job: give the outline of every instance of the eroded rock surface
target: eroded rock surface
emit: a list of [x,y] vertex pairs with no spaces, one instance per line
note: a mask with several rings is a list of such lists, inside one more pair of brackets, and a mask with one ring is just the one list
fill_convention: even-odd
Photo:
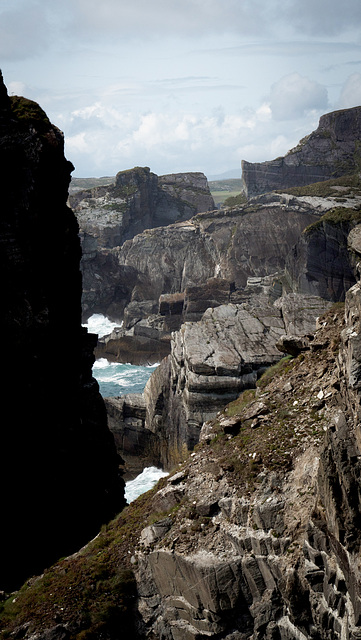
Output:
[[152,375],[147,384],[144,393],[147,411],[145,427],[158,436],[161,463],[168,467],[181,456],[184,447],[190,450],[198,443],[202,424],[212,418],[229,402],[237,398],[242,390],[255,387],[257,380],[267,367],[277,362],[282,355],[276,345],[284,334],[292,327],[292,332],[300,336],[314,331],[317,317],[327,309],[329,303],[317,298],[291,294],[279,299],[275,305],[266,305],[262,308],[245,305],[222,305],[206,311],[201,321],[184,323],[180,330],[172,335],[171,354]]
[[275,160],[261,163],[251,163],[242,160],[242,178],[246,194],[250,197],[273,190],[306,185],[345,175],[357,170],[360,152],[358,144],[361,137],[361,107],[337,111],[323,115],[320,119],[318,128],[304,139],[284,156]]

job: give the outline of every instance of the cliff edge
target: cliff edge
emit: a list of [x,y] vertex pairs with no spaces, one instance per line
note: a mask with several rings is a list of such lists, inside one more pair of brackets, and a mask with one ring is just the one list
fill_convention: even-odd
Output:
[[291,187],[295,187],[339,177],[354,172],[360,168],[361,154],[360,142],[361,136],[361,107],[355,107],[325,114],[320,119],[318,128],[300,141],[298,145],[284,156],[271,161],[259,163],[252,163],[242,160],[242,177],[245,193],[249,198],[269,191]]

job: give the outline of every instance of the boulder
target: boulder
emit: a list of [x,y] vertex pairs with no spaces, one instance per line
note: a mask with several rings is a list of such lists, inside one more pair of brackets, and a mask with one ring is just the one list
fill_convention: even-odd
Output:
[[292,356],[296,357],[302,352],[310,349],[310,344],[308,338],[304,337],[288,335],[283,335],[276,344],[276,348],[283,353],[286,353]]

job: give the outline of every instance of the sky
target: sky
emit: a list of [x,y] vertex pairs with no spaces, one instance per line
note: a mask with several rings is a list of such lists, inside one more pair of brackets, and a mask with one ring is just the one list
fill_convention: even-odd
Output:
[[361,0],[220,0],[0,0],[0,65],[9,94],[22,95],[39,103],[54,124],[64,132],[66,157],[75,165],[75,177],[107,176],[135,166],[147,166],[158,175],[188,171],[203,171],[209,179],[222,175],[240,175],[240,161],[262,162],[283,155],[303,137],[316,128],[321,115],[333,110],[361,105]]

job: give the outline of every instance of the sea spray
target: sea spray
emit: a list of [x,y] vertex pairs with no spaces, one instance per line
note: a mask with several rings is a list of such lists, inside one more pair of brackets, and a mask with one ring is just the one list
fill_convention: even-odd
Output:
[[[100,392],[103,397],[115,397],[132,393],[142,393],[146,383],[151,374],[158,365],[139,366],[121,363],[111,362],[104,358],[100,358],[93,364],[93,374],[99,384]],[[115,327],[119,327],[120,323],[114,323],[102,314],[93,314],[83,326],[87,328],[89,332],[98,334],[99,337],[110,334]]]
[[140,366],[109,362],[105,359],[101,358],[94,363],[93,368],[93,374],[98,382],[101,394],[105,397],[115,397],[132,393],[142,393],[146,383],[152,373],[158,365],[146,366]]
[[105,316],[101,314],[93,314],[83,326],[87,328],[90,333],[98,334],[99,339],[100,338],[111,333],[115,327],[119,327],[122,326],[122,323],[115,323]]
[[168,473],[158,468],[154,467],[146,467],[135,479],[131,480],[126,483],[125,493],[125,497],[128,503],[133,501],[142,494],[151,489],[157,483],[159,479],[168,475]]

